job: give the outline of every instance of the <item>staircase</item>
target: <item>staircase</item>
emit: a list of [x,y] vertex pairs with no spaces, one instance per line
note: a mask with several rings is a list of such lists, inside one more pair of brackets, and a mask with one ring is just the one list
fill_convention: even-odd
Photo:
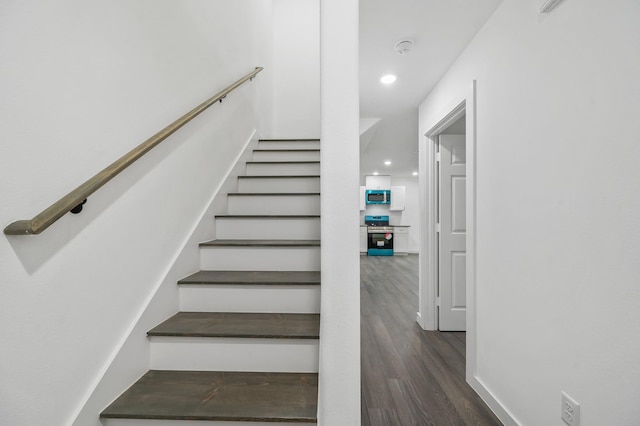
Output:
[[320,214],[319,140],[260,140],[250,162],[246,162],[246,175],[238,177],[238,193],[228,193],[228,214],[216,217],[216,239],[200,244],[200,271],[179,281],[180,312],[148,331],[151,347],[151,369],[100,414],[101,420],[106,426],[251,425],[274,425],[297,423],[316,424],[320,293]]

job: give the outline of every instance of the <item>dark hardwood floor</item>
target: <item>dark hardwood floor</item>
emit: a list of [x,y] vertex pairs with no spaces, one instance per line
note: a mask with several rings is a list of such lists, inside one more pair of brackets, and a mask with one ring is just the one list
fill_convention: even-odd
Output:
[[418,255],[388,257],[382,256],[361,256],[361,343],[362,373],[362,426],[483,425],[498,425],[502,424],[486,405],[465,381],[465,332],[442,332],[422,330],[415,320],[418,306]]

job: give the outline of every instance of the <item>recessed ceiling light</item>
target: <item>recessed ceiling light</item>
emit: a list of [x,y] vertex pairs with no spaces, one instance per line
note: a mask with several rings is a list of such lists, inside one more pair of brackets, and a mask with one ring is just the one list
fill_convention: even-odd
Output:
[[385,75],[379,80],[384,84],[391,84],[395,82],[397,77],[396,76],[392,74],[387,74],[389,75]]
[[377,172],[373,172],[373,175],[377,175],[376,176],[380,174]]
[[388,166],[391,165],[391,161],[387,160],[383,162],[385,163],[384,164]]
[[417,176],[418,174],[417,170],[416,172],[415,170],[412,174],[413,176]]

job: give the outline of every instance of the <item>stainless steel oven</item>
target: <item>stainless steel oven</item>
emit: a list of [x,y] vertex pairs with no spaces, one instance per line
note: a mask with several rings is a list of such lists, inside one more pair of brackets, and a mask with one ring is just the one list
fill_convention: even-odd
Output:
[[365,224],[368,225],[367,232],[367,254],[371,256],[393,256],[393,234],[394,228],[389,225],[389,215],[379,216],[371,216],[367,215],[365,218]]
[[367,243],[368,247],[367,253],[371,256],[393,256],[393,227],[368,226]]

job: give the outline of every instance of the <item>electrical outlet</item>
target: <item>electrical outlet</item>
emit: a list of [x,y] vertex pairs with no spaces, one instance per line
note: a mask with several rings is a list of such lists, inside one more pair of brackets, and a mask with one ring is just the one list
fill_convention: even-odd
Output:
[[562,392],[562,407],[561,418],[567,425],[572,426],[579,426],[580,414],[580,405],[574,400],[570,397],[564,392]]

